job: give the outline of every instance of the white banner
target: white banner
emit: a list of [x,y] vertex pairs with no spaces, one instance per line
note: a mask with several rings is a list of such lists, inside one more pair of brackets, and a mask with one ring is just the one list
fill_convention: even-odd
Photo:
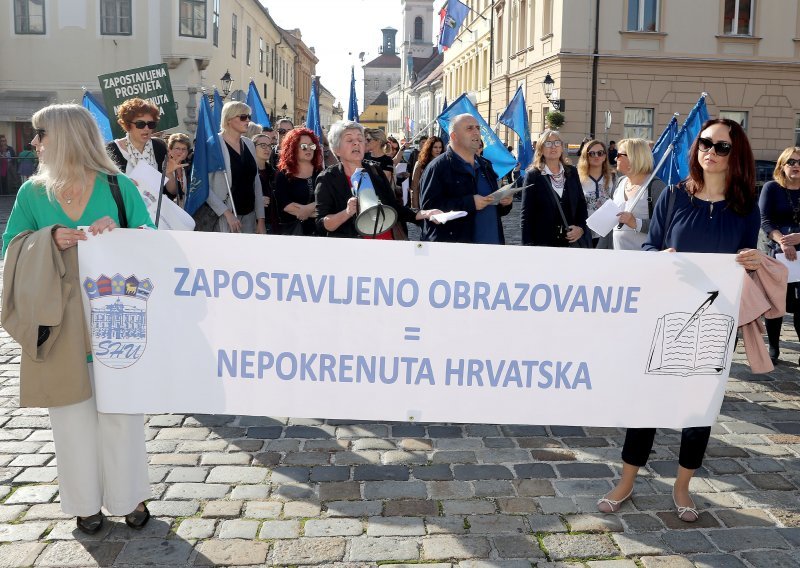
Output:
[[87,317],[91,324],[98,409],[108,413],[204,413],[403,421],[582,425],[674,428],[712,424],[720,408],[734,350],[743,271],[731,255],[683,254],[199,233],[117,230],[79,243],[79,259]]

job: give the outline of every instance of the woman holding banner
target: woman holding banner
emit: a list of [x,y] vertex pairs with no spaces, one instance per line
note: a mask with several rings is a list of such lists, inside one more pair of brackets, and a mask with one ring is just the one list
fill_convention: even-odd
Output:
[[[323,171],[317,179],[316,192],[316,221],[319,234],[334,237],[361,238],[354,221],[354,217],[358,212],[358,200],[353,194],[350,180],[357,169],[364,169],[368,175],[377,196],[382,204],[390,206],[396,210],[400,221],[409,222],[425,219],[441,211],[416,211],[403,205],[397,201],[386,177],[371,163],[364,161],[365,149],[364,127],[353,121],[340,121],[331,125],[329,136],[332,149],[339,159],[340,163]],[[392,230],[387,230],[375,237],[382,240],[395,240]]]
[[[604,144],[597,140],[589,140],[582,145],[577,168],[587,205],[587,212],[589,216],[602,206],[613,195],[614,175],[606,158],[606,149]],[[602,238],[592,231],[592,241],[595,248],[611,248],[608,236]]]
[[282,142],[275,186],[275,198],[279,217],[280,233],[286,235],[296,235],[313,236],[317,233],[314,218],[316,214],[316,205],[314,199],[314,193],[317,177],[322,169],[322,149],[318,138],[312,130],[305,128],[295,128],[287,133]]
[[590,240],[586,233],[587,205],[576,169],[570,165],[564,151],[565,144],[558,131],[547,129],[541,136],[536,144],[533,162],[526,174],[523,186],[529,186],[523,190],[521,216],[522,244],[532,246],[566,247],[589,246]]
[[[756,247],[760,222],[760,216],[754,187],[755,177],[754,157],[746,134],[737,122],[727,119],[712,119],[703,124],[702,130],[689,151],[689,177],[669,191],[664,192],[656,205],[648,236],[642,249],[654,251],[737,254],[736,261],[748,270],[757,270],[763,257]],[[689,484],[696,470],[701,466],[711,431],[711,426],[684,428],[682,432],[678,469],[672,495],[678,518],[686,522],[698,521],[699,514],[689,492]],[[639,468],[646,465],[657,431],[653,428],[628,428],[622,452],[623,468],[621,478],[614,489],[597,502],[600,512],[616,512],[631,495]]]
[[[32,142],[41,164],[37,173],[20,188],[3,237],[3,252],[6,256],[3,323],[10,335],[22,343],[23,351],[20,382],[20,405],[48,407],[56,453],[61,508],[67,515],[76,515],[78,529],[91,535],[99,531],[104,522],[101,506],[113,515],[125,515],[125,522],[135,530],[144,527],[151,515],[143,502],[151,496],[146,452],[143,414],[107,414],[98,411],[93,392],[93,367],[77,275],[77,242],[88,239],[82,227],[94,236],[121,226],[154,228],[142,197],[130,179],[121,174],[104,149],[102,136],[92,115],[78,104],[55,104],[40,110],[31,118],[36,135]],[[60,319],[56,327],[41,326],[33,316],[32,303],[45,305],[58,303]],[[56,297],[33,297],[37,291],[47,291],[45,273],[56,257],[64,271],[55,268]],[[34,263],[36,274],[28,281],[21,281],[25,263]],[[11,308],[27,299],[24,313],[12,314]],[[26,361],[32,351],[38,359]],[[74,284],[67,276],[74,272]]]
[[622,139],[618,144],[617,171],[623,176],[618,181],[613,194],[613,202],[624,211],[618,215],[621,223],[612,230],[613,246],[614,250],[640,250],[647,237],[654,206],[666,185],[657,177],[651,180],[643,195],[632,208],[628,208],[628,202],[636,198],[645,182],[650,178],[654,168],[652,152],[647,141],[640,138]]
[[245,136],[250,124],[251,108],[243,102],[231,101],[223,105],[221,113],[221,132],[217,134],[226,170],[212,172],[209,176],[210,189],[207,203],[219,218],[217,232],[246,233],[266,234],[265,212],[261,182],[258,172],[255,147],[252,141]]

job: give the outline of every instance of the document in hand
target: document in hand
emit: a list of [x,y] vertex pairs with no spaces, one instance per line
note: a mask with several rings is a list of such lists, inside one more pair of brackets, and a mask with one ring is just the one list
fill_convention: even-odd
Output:
[[509,196],[513,195],[518,192],[522,191],[523,187],[516,187],[512,184],[508,184],[488,195],[493,198],[493,204],[496,205],[502,200]]
[[[161,182],[161,173],[141,159],[128,176],[135,181],[150,214],[151,218],[155,223],[158,200],[159,186]],[[193,231],[195,226],[194,219],[180,207],[166,196],[162,200],[158,229]]]
[[611,200],[607,200],[603,205],[587,218],[587,226],[599,235],[605,237],[619,222],[617,215],[623,211],[618,205]]
[[785,254],[781,253],[777,253],[775,257],[778,261],[785,265],[789,269],[788,283],[800,282],[800,260],[791,261],[787,260]]
[[431,216],[431,219],[438,221],[441,225],[451,220],[467,216],[468,213],[465,211],[451,211]]

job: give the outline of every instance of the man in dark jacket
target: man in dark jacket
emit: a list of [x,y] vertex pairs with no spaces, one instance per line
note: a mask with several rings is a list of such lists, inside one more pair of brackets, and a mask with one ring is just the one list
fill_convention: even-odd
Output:
[[458,242],[489,244],[505,244],[501,218],[511,211],[513,197],[508,197],[494,206],[492,198],[487,196],[498,189],[498,178],[489,161],[477,155],[481,145],[481,133],[477,120],[469,114],[455,116],[450,125],[450,139],[448,149],[428,164],[423,173],[420,185],[420,204],[423,209],[439,209],[445,212],[454,211],[467,211],[467,216],[449,221],[441,226],[425,220],[421,240],[425,241]]

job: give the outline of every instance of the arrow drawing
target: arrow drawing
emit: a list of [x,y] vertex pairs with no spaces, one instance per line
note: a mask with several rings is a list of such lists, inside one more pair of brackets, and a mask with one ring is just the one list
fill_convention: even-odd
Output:
[[719,291],[715,291],[709,292],[709,296],[699,307],[692,315],[683,327],[678,333],[674,339],[677,340],[685,330],[705,312],[714,302],[719,295]]

